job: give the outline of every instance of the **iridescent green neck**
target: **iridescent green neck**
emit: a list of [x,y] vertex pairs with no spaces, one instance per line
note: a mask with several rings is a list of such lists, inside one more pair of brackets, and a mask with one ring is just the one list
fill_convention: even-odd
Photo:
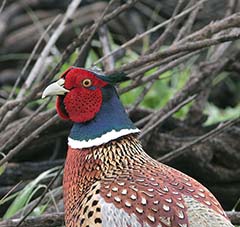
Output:
[[129,118],[123,106],[120,101],[115,89],[113,86],[109,85],[102,89],[103,97],[103,102],[100,111],[96,115],[94,119],[88,122],[84,123],[75,123],[72,128],[69,137],[68,144],[73,148],[83,148],[95,146],[105,143],[125,135],[133,133],[138,133],[140,129],[137,129]]

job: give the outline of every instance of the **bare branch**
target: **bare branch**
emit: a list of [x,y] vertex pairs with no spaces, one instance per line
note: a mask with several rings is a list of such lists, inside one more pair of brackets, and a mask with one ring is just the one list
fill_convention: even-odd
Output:
[[232,224],[236,225],[240,225],[240,212],[236,212],[230,211],[225,213],[228,215],[226,216],[228,216],[232,223]]
[[64,30],[68,21],[72,19],[74,12],[77,8],[78,6],[81,2],[81,0],[72,0],[72,1],[69,5],[65,14],[61,22],[51,37],[40,55],[40,56],[32,69],[28,77],[18,95],[17,98],[22,98],[25,92],[31,85],[34,81],[37,76],[39,77],[39,72],[41,71],[45,61],[52,47],[56,42]]
[[[145,126],[143,131],[142,132],[139,136],[139,139],[143,138],[143,137],[151,131],[158,126],[164,121],[171,116],[180,109],[187,104],[192,101],[196,98],[196,95],[194,95],[190,97],[185,100],[176,106],[171,110],[164,115],[162,116],[152,124],[149,126],[148,127],[149,123],[146,128],[146,126]],[[156,116],[154,116],[154,121],[156,118]]]
[[56,180],[60,175],[64,167],[64,165],[62,165],[59,169],[55,176],[55,177],[52,178],[52,179],[47,186],[42,194],[39,198],[35,205],[28,211],[26,215],[25,214],[23,218],[21,218],[21,220],[17,223],[16,227],[19,227],[33,211],[41,202],[44,198],[46,194],[50,189]]
[[189,34],[190,31],[197,16],[199,11],[202,7],[202,5],[200,5],[195,9],[193,10],[186,21],[184,26],[181,28],[177,35],[177,36],[174,41],[173,44],[180,40],[183,37]]
[[[150,53],[159,49],[159,47],[163,44],[167,37],[174,29],[177,25],[179,23],[183,20],[183,17],[181,17],[177,20],[172,20],[172,22],[168,24],[166,28],[159,38],[153,43],[147,51],[147,53]],[[172,18],[176,17],[176,16],[179,12],[179,11],[185,0],[179,0],[173,12]],[[186,10],[189,6],[189,3],[186,8]],[[191,1],[190,2],[191,4]]]
[[89,45],[94,35],[99,28],[102,23],[103,23],[104,17],[109,9],[115,1],[116,0],[111,0],[108,5],[104,10],[104,11],[101,16],[100,19],[97,20],[95,24],[94,22],[94,26],[90,34],[87,38],[87,39],[84,43],[79,52],[78,57],[74,64],[74,65],[79,66],[79,62],[81,62],[81,58],[83,53],[85,52]]
[[11,91],[11,92],[8,97],[8,100],[10,100],[15,92],[16,89],[19,84],[20,81],[26,72],[26,71],[38,49],[41,43],[44,39],[46,35],[50,30],[55,23],[59,17],[59,14],[58,16],[54,18],[54,19],[49,25],[45,31],[43,32],[35,46],[32,51],[31,54],[20,73],[17,80],[16,81]]
[[[50,214],[44,214],[38,217],[31,217],[24,221],[21,225],[23,227],[59,227],[64,225],[64,214],[62,213],[52,213]],[[10,220],[12,219],[0,222],[0,226],[3,227],[14,227],[19,226],[19,221],[18,219]]]
[[0,10],[0,14],[2,12],[6,4],[6,0],[2,0],[4,1],[1,3]]
[[[108,29],[106,25],[103,25],[99,30],[99,37],[102,47],[103,53],[104,55],[108,55],[111,51],[110,42],[108,34]],[[113,55],[111,55],[103,61],[103,63],[105,71],[110,71],[114,69],[114,60]]]
[[218,21],[211,23],[208,25],[186,37],[178,42],[177,44],[184,43],[188,41],[195,41],[203,39],[206,39],[212,36],[212,35],[227,29],[235,27],[239,27],[240,21],[240,13],[236,13],[231,15],[230,16]]
[[[34,138],[40,134],[40,133],[51,125],[55,123],[58,119],[58,116],[56,115],[54,115],[52,118],[50,114],[49,117],[51,118],[48,120],[40,127],[33,132],[14,148],[11,150],[9,152],[4,158],[0,160],[0,166],[1,166],[6,162],[7,162],[15,155],[24,147],[30,143]],[[55,114],[55,111],[56,110],[52,111],[52,114]]]
[[[44,214],[38,217],[31,217],[25,220],[21,226],[24,227],[43,227],[41,226],[48,227],[56,227],[63,226],[64,224],[64,213],[62,212],[60,213],[58,213]],[[240,212],[234,212],[228,211],[230,212],[226,212],[226,213],[228,217],[234,225],[239,225],[240,223]],[[0,226],[3,227],[16,227],[16,225],[18,222],[18,220],[8,220],[0,222]]]
[[15,143],[12,141],[15,141],[19,134],[20,133],[30,124],[32,123],[32,119],[38,115],[38,113],[39,113],[48,105],[51,100],[50,98],[49,100],[41,105],[40,106],[30,117],[26,119],[26,121],[22,124],[20,128],[18,128],[9,140],[5,141],[5,142],[0,148],[0,153],[12,146]]
[[94,64],[95,65],[101,62],[106,58],[110,56],[123,49],[125,49],[146,36],[156,31],[170,23],[174,20],[175,20],[184,16],[190,12],[200,4],[203,2],[207,1],[206,0],[202,0],[197,4],[194,6],[193,6],[179,14],[174,17],[170,18],[172,19],[167,20],[160,24],[135,37],[127,42],[126,42],[118,48],[108,54],[97,60]]
[[[43,89],[43,88],[52,78],[58,72],[62,65],[79,45],[79,44],[85,40],[85,37],[87,37],[95,27],[95,23],[88,29],[84,30],[84,32],[80,33],[79,37],[69,44],[63,53],[61,59],[57,64],[45,77],[42,82],[37,85],[31,89],[30,93],[25,97],[22,98],[10,103],[9,105],[7,101],[0,109],[0,121],[2,121],[0,124],[0,131],[4,129],[8,123],[12,121],[16,115],[17,114],[22,110],[27,103],[35,97],[38,92]],[[116,9],[112,12],[106,15],[103,19],[102,24],[106,23],[126,10],[133,6],[138,0],[130,0]],[[13,110],[6,115],[6,109],[7,111],[10,107]]]
[[[141,80],[136,83],[133,82],[133,83],[128,86],[124,88],[119,90],[120,95],[121,94],[129,91],[139,86],[156,79],[161,79],[161,74],[177,66],[187,60],[191,57],[200,52],[196,51],[193,51],[195,52],[186,53],[185,51],[184,55],[171,61],[167,64],[157,70],[152,74],[147,77],[145,77]],[[165,62],[165,61],[161,62],[158,62],[157,64],[158,66]],[[142,68],[138,71],[143,71],[144,68]],[[133,73],[134,75],[137,73]]]
[[237,119],[230,120],[226,122],[220,124],[219,126],[207,133],[202,136],[199,137],[191,142],[190,142],[183,146],[165,155],[158,159],[158,161],[163,162],[168,162],[177,157],[189,151],[189,147],[190,148],[197,144],[208,140],[223,132],[223,131],[231,126],[240,122],[240,118],[235,118]]
[[137,60],[122,66],[113,72],[108,72],[109,74],[118,71],[126,71],[144,64],[150,63],[157,60],[161,58],[164,58],[180,52],[187,51],[193,51],[212,46],[223,42],[232,41],[239,39],[240,35],[240,32],[232,34],[231,34],[218,37],[217,38],[205,39],[201,41],[197,41],[176,45],[178,46],[172,46],[167,49],[164,51],[159,51],[155,53],[155,52],[151,54],[145,56],[145,55],[140,58]]

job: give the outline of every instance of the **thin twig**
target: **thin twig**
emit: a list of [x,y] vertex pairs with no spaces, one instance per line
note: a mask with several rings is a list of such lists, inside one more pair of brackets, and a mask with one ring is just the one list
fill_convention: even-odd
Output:
[[0,153],[12,146],[15,145],[14,142],[17,138],[20,132],[21,132],[30,124],[31,124],[33,119],[49,104],[52,99],[51,98],[47,100],[47,102],[42,103],[36,111],[34,111],[30,117],[26,117],[28,118],[23,123],[20,128],[18,128],[15,132],[0,148]]
[[113,72],[108,72],[109,74],[111,73],[115,73],[121,71],[125,71],[141,66],[141,65],[150,63],[157,60],[161,58],[164,58],[183,51],[193,51],[212,46],[221,43],[229,41],[233,41],[239,39],[240,37],[240,32],[239,32],[235,34],[230,34],[214,38],[206,39],[199,41],[197,41],[186,43],[181,44],[177,46],[172,46],[166,50],[155,52],[151,54],[145,56],[145,55],[140,58],[139,59],[132,62],[124,65],[119,68]]
[[[30,217],[25,220],[21,223],[21,226],[26,227],[43,227],[41,226],[48,227],[57,227],[64,226],[64,213],[62,212],[60,213],[53,213],[43,214],[37,217]],[[8,219],[10,220],[5,220],[1,222],[0,221],[0,226],[3,227],[15,227],[19,226],[19,219]]]
[[78,57],[74,64],[75,65],[79,65],[78,62],[80,62],[80,59],[83,53],[85,52],[89,45],[94,35],[102,23],[104,19],[104,17],[108,11],[109,9],[116,0],[111,0],[100,17],[101,18],[97,20],[94,24],[94,26],[90,34],[87,38],[87,39],[84,43],[79,52]]
[[[179,23],[180,23],[183,18],[184,17],[180,17],[180,18],[176,20],[177,19],[172,19],[172,22],[167,25],[165,30],[164,31],[160,36],[150,47],[147,51],[146,53],[150,53],[159,49],[159,48],[164,42],[168,36],[174,29],[177,25]],[[177,14],[178,14],[181,7],[185,1],[186,0],[179,0],[173,12],[172,17],[173,18],[175,18]],[[188,6],[185,8],[188,8],[189,4]]]
[[211,23],[207,25],[201,29],[189,35],[183,39],[176,43],[177,44],[175,45],[180,44],[190,41],[195,41],[199,40],[206,39],[213,36],[215,34],[224,30],[235,27],[239,27],[240,21],[240,12],[233,14],[221,20]]
[[11,110],[19,104],[19,101],[17,100],[10,100],[6,102],[5,102],[3,106],[1,107],[0,112],[0,123],[2,120],[5,116],[8,111]]
[[63,18],[61,22],[51,37],[41,53],[40,56],[32,69],[28,77],[19,93],[17,97],[18,99],[22,97],[27,89],[31,88],[30,87],[41,70],[44,64],[45,60],[49,53],[52,47],[56,42],[64,30],[66,26],[66,24],[70,21],[74,14],[74,13],[78,6],[81,2],[81,0],[72,0],[72,1],[69,5]]
[[152,74],[146,77],[145,77],[137,83],[130,84],[130,85],[126,87],[119,90],[120,95],[121,94],[129,91],[139,86],[149,82],[156,79],[161,79],[161,74],[162,74],[167,71],[173,68],[187,60],[193,56],[194,56],[200,52],[198,51],[193,51],[195,52],[186,53],[181,57],[177,58],[174,60],[173,60],[167,64],[163,66],[157,70]]
[[[4,158],[0,160],[0,166],[1,166],[6,162],[7,162],[14,156],[24,147],[27,145],[36,137],[43,131],[51,125],[55,123],[58,119],[58,117],[59,116],[55,115],[52,117],[42,125],[33,132],[20,143],[14,148],[11,150],[9,152]],[[53,112],[54,114],[54,111]]]
[[[103,54],[104,55],[106,55],[110,53],[111,51],[110,41],[109,39],[108,32],[109,32],[107,27],[108,26],[104,25],[100,27],[99,32],[99,39],[101,43]],[[111,55],[103,61],[103,63],[105,71],[110,71],[114,69],[114,59],[113,55]]]
[[238,210],[237,212],[235,211],[236,212],[230,211],[226,212],[226,213],[228,217],[232,223],[232,224],[236,225],[240,225],[240,213]]
[[12,98],[20,81],[23,77],[26,72],[27,69],[36,53],[40,45],[47,33],[48,33],[55,23],[59,18],[60,15],[57,15],[53,20],[42,34],[38,40],[35,46],[34,47],[32,52],[20,73],[10,93],[8,99],[9,101]]
[[[8,124],[9,122],[13,121],[14,117],[22,110],[27,103],[35,97],[37,93],[41,91],[47,83],[49,83],[53,76],[57,75],[56,74],[60,69],[62,65],[69,57],[79,45],[79,44],[85,40],[84,36],[85,37],[88,36],[94,28],[95,24],[94,23],[91,27],[80,33],[79,37],[69,44],[63,53],[60,60],[59,61],[53,69],[44,77],[43,81],[33,87],[28,95],[20,99],[14,101],[14,102],[10,100],[6,102],[6,104],[0,108],[0,131],[4,129]],[[104,24],[108,22],[126,10],[127,10],[133,6],[138,0],[131,0],[120,6],[116,9],[105,16],[102,22],[102,24]],[[9,110],[10,107],[13,110],[6,115],[6,110]],[[12,102],[9,105],[8,102]],[[4,119],[2,118],[5,117]]]
[[[35,13],[27,4],[23,3],[26,11],[29,16],[30,17],[32,21],[34,26],[36,27],[40,34],[44,33],[45,29],[44,30],[44,26],[36,15]],[[51,54],[55,55],[57,55],[55,56],[60,55],[60,51],[58,49],[56,45],[53,45],[51,49],[50,50]],[[47,43],[49,41],[50,37],[47,32],[46,35],[44,37],[45,42]],[[58,16],[57,14],[56,17],[55,16],[54,21],[57,16],[58,18]],[[52,24],[52,23],[53,22],[49,23]],[[60,17],[60,14],[59,15]]]
[[235,12],[237,4],[238,1],[236,0],[229,0],[228,2],[228,6],[226,8],[226,12],[225,16],[229,16]]
[[[165,65],[175,60],[188,54],[190,53],[186,52],[183,52],[181,53],[180,53],[167,57],[163,59],[161,59],[151,64],[149,64],[145,66],[143,66],[136,70],[135,68],[132,72],[131,71],[128,75],[128,77],[134,79],[134,78],[139,76],[139,75],[143,74],[149,70],[150,70],[156,67],[163,65]],[[193,52],[196,54],[200,52],[198,51]]]
[[[30,217],[26,219],[23,223],[25,227],[40,227],[38,226],[51,227],[62,226],[64,223],[64,213],[62,212],[58,213],[50,213],[44,214],[38,217]],[[226,211],[226,213],[231,222],[235,225],[240,225],[240,212],[238,212]],[[16,227],[16,225],[18,222],[18,220],[13,220],[9,219],[11,220],[7,220],[0,222],[1,227]]]
[[19,227],[24,221],[33,211],[41,202],[44,198],[47,192],[49,191],[56,180],[60,175],[64,167],[64,165],[62,165],[59,169],[57,173],[53,179],[52,177],[52,179],[47,186],[40,197],[39,198],[35,205],[25,214],[23,218],[21,218],[21,219],[16,226],[17,227]]
[[[50,190],[46,193],[44,198],[41,202],[40,205],[41,205],[48,202],[51,195],[50,196],[50,192],[55,198],[61,199],[62,197],[62,186],[61,186],[54,188]],[[24,211],[27,213],[28,212],[34,207],[35,207],[38,202],[39,198],[38,196],[37,198],[36,198],[30,202],[24,207]],[[13,215],[12,219],[20,219],[22,216],[22,209],[20,210]],[[60,165],[63,163],[59,164]],[[39,206],[38,204],[37,206]]]
[[0,205],[4,204],[3,203],[2,201],[4,201],[9,195],[10,197],[10,194],[14,191],[16,191],[14,190],[24,182],[22,180],[20,181],[11,188],[0,200]]
[[119,51],[123,49],[125,49],[146,36],[154,32],[155,32],[161,28],[172,22],[172,21],[184,16],[190,12],[195,8],[201,3],[206,1],[207,0],[203,0],[199,2],[199,3],[194,6],[193,6],[179,14],[172,18],[168,20],[167,20],[160,24],[154,27],[139,35],[138,35],[132,39],[126,42],[118,48],[114,50],[108,54],[97,60],[93,65],[96,65],[103,61],[103,60],[111,55],[112,55]]
[[168,112],[155,122],[149,127],[145,128],[139,136],[139,139],[141,139],[147,134],[158,126],[164,121],[171,116],[180,109],[187,104],[196,98],[196,95],[192,95],[194,96],[191,96],[182,102],[180,103],[171,110]]
[[232,120],[230,120],[220,124],[219,126],[207,133],[190,142],[175,150],[170,152],[167,154],[158,159],[158,161],[163,162],[168,162],[189,151],[189,148],[193,147],[195,145],[208,140],[211,138],[215,137],[221,133],[226,129],[233,125],[238,123],[240,120],[239,115],[239,117]]
[[6,0],[3,0],[3,1],[0,8],[0,14],[2,12],[6,4]]
[[[188,96],[199,93],[200,92],[205,88],[206,84],[210,82],[215,75],[225,66],[228,61],[227,59],[219,59],[219,61],[218,62],[214,62],[206,63],[204,72],[201,73],[196,76],[194,74],[190,76],[184,87],[178,92],[175,94],[173,98],[169,100],[167,104],[157,113],[153,116],[151,120],[144,126],[143,130],[144,130],[152,125],[159,118],[170,110],[181,102],[185,100]],[[209,75],[211,72],[211,76]]]
[[185,23],[185,24],[180,30],[177,35],[177,36],[174,41],[173,44],[174,44],[180,40],[183,36],[187,36],[189,33],[193,25],[193,23],[194,23],[199,11],[202,7],[203,3],[200,5],[195,9],[191,12],[188,18]]
[[155,81],[156,80],[153,80],[149,82],[145,85],[143,90],[139,96],[137,97],[135,102],[133,103],[128,111],[128,115],[129,114],[134,111],[141,102],[142,102],[146,95],[152,87]]

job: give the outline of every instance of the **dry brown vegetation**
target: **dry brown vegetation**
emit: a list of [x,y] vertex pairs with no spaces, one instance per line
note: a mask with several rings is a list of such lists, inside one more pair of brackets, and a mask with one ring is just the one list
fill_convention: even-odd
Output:
[[[71,123],[59,119],[54,109],[52,100],[40,101],[42,89],[61,71],[69,65],[83,67],[96,65],[102,67],[105,74],[109,74],[125,71],[132,81],[118,88],[120,94],[126,95],[138,88],[142,90],[126,108],[135,124],[142,130],[140,137],[146,150],[155,158],[187,173],[206,185],[221,202],[226,210],[231,210],[240,198],[240,128],[239,117],[231,118],[227,121],[206,126],[207,115],[204,110],[210,101],[220,109],[239,107],[240,71],[240,4],[238,0],[188,0],[132,0],[126,1],[50,0],[18,0],[1,1],[0,9],[0,151],[3,156],[0,162],[6,168],[0,176],[0,216],[5,215],[13,199],[3,203],[4,199],[14,193],[20,191],[41,173],[55,167],[63,165],[67,147],[66,142]],[[29,201],[25,201],[12,215],[11,219],[0,222],[1,227],[15,226],[21,220],[21,226],[61,226],[63,222],[63,208],[61,188],[61,168],[49,177],[43,178],[41,184],[48,185],[39,189]],[[166,73],[177,72],[178,78],[187,67],[188,71],[184,84],[170,96],[161,108],[147,108],[142,104],[149,93],[159,81],[164,80]],[[34,216],[25,220],[34,208],[47,204],[43,214]],[[190,108],[182,119],[172,116],[187,104]],[[228,213],[234,224],[240,224],[239,212]],[[162,94],[160,89],[156,96],[161,99]],[[235,210],[240,209],[239,204]]]

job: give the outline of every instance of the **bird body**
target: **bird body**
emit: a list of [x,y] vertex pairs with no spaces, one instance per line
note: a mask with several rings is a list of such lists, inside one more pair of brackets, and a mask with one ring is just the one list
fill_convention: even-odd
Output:
[[64,193],[65,217],[66,227],[173,227],[233,227],[216,198],[200,183],[188,176],[151,158],[143,149],[140,142],[137,138],[139,131],[129,119],[119,99],[113,84],[126,79],[122,74],[118,78],[113,76],[109,77],[99,75],[91,71],[79,68],[70,68],[61,77],[64,81],[57,82],[59,87],[51,85],[44,91],[43,96],[53,93],[53,87],[58,95],[57,102],[57,111],[62,118],[72,120],[74,124],[69,136],[68,143],[69,147],[65,164],[63,185]]

